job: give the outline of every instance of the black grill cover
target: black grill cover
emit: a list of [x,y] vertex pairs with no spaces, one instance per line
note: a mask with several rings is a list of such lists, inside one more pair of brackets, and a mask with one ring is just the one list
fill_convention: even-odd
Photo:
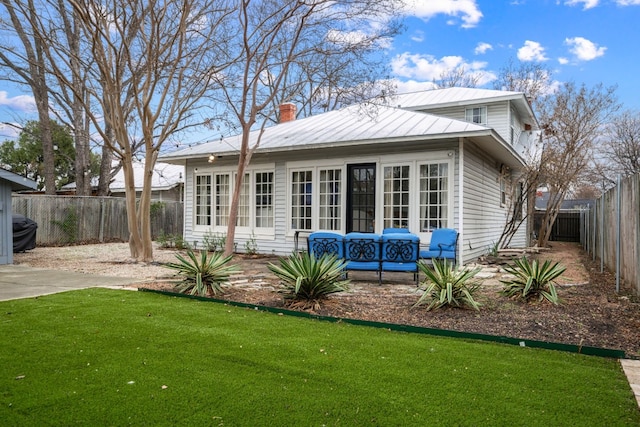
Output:
[[13,253],[34,249],[35,248],[37,224],[36,222],[22,215],[17,214],[13,214]]

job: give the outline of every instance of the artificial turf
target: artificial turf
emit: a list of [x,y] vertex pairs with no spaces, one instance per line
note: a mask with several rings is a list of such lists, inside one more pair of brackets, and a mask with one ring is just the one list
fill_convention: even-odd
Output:
[[617,360],[561,352],[429,336],[284,316],[221,304],[148,293],[93,289],[0,303],[0,424],[5,425],[119,425],[330,426],[376,425],[387,426],[432,425],[581,425],[640,425],[640,411]]

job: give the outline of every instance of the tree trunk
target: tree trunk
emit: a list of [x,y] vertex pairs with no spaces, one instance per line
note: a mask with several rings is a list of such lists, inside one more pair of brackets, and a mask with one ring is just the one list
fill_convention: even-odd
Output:
[[127,220],[129,231],[129,245],[132,258],[138,261],[143,252],[142,242],[139,229],[136,200],[135,182],[133,170],[132,155],[131,151],[126,151],[122,163],[125,186],[125,195],[127,210]]
[[39,119],[43,153],[43,163],[45,190],[45,194],[50,195],[56,195],[55,172],[55,164],[51,125],[49,114],[49,108],[48,97],[45,90],[43,95],[41,92],[40,96],[36,96],[36,101]]
[[138,214],[141,233],[141,245],[142,249],[141,258],[142,262],[149,262],[153,261],[153,250],[151,230],[151,216],[150,212],[153,169],[157,159],[157,151],[153,150],[151,151],[147,150],[145,156],[143,187],[139,203],[139,209]]

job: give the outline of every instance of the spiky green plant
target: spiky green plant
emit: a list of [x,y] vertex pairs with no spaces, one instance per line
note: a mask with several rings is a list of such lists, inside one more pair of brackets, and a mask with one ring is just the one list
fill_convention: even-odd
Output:
[[414,305],[414,307],[426,305],[427,311],[446,306],[479,309],[481,304],[474,299],[473,295],[480,287],[479,282],[472,280],[480,270],[480,268],[471,269],[458,267],[445,259],[441,261],[435,258],[432,262],[433,268],[424,263],[418,263],[419,268],[426,276],[423,282],[424,287],[424,291],[419,299]]
[[212,253],[210,257],[206,251],[200,251],[200,257],[197,257],[193,250],[188,249],[186,258],[177,253],[176,256],[179,262],[165,264],[166,267],[177,271],[177,274],[184,276],[183,280],[175,286],[178,291],[182,293],[187,293],[191,295],[206,296],[216,295],[223,292],[222,285],[228,282],[230,275],[238,270],[236,265],[227,265],[232,257],[230,256],[225,257],[221,252]]
[[509,265],[505,267],[505,271],[514,277],[506,280],[500,280],[503,284],[503,289],[500,293],[508,297],[528,301],[536,297],[541,301],[545,299],[556,305],[560,302],[554,283],[554,280],[564,273],[566,269],[557,262],[553,264],[550,260],[546,260],[541,266],[538,260],[529,261],[526,257],[515,260],[513,265]]
[[331,294],[348,290],[349,280],[343,280],[346,262],[335,255],[326,254],[317,259],[313,254],[304,253],[302,254],[294,254],[286,258],[280,259],[280,266],[269,263],[268,268],[281,280],[284,287],[283,293],[286,300],[290,300],[290,305],[296,305],[306,308],[319,308],[321,301],[325,299]]

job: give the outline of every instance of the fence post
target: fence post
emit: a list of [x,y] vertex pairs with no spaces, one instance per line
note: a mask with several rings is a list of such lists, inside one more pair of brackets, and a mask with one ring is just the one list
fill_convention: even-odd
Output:
[[616,225],[616,293],[619,293],[620,287],[620,278],[621,262],[620,258],[621,252],[621,192],[621,176],[622,175],[618,174],[617,181],[617,198],[616,202],[617,204],[616,208],[617,212]]

